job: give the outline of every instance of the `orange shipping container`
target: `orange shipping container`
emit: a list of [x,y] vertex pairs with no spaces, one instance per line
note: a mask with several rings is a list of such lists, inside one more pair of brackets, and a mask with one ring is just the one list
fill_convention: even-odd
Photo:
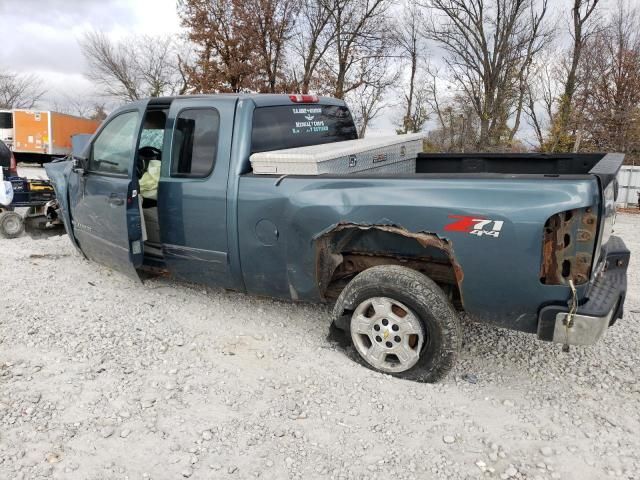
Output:
[[13,110],[13,148],[14,152],[64,156],[71,153],[71,137],[76,134],[93,134],[100,125],[99,121],[82,118],[50,111]]

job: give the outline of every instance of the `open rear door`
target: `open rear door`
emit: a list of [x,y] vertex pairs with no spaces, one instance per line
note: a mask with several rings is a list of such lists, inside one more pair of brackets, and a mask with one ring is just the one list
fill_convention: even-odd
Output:
[[106,120],[85,151],[88,157],[65,171],[66,185],[58,178],[55,184],[57,194],[62,200],[60,205],[68,204],[68,218],[65,222],[69,234],[86,257],[96,262],[123,273],[138,280],[137,268],[143,263],[143,234],[138,192],[138,181],[134,174],[139,135],[147,101],[129,105],[115,112]]

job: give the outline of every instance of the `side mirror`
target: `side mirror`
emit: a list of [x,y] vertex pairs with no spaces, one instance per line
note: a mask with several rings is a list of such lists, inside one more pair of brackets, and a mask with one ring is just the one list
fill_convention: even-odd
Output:
[[72,158],[73,164],[73,170],[78,173],[85,174],[88,162],[88,161],[86,157],[84,157],[76,155]]

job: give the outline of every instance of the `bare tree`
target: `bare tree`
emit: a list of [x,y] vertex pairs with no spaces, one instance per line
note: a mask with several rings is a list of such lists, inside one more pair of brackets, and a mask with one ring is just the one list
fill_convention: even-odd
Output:
[[477,142],[478,120],[473,106],[465,102],[465,98],[459,95],[441,104],[437,116],[438,120],[437,125],[434,129],[430,130],[427,137],[429,149],[433,151],[442,152],[462,152],[475,150]]
[[580,113],[574,149],[581,148],[598,151],[614,151],[626,153],[629,161],[640,157],[640,12],[619,0],[610,20],[602,29],[587,40],[578,75],[581,79],[574,95],[575,109]]
[[84,55],[89,65],[88,77],[103,87],[107,95],[126,100],[134,100],[141,97],[138,86],[128,48],[116,46],[103,32],[88,32],[81,41],[81,47]]
[[[429,37],[440,44],[447,53],[446,61],[453,80],[468,99],[479,119],[480,130],[477,148],[484,149],[496,146],[512,139],[519,125],[519,119],[523,107],[526,81],[531,62],[548,41],[549,33],[545,28],[544,22],[549,0],[431,0],[429,4],[433,15],[428,33]],[[515,117],[515,128],[510,128],[507,121]]]
[[[518,66],[516,70],[516,96],[515,105],[513,113],[513,125],[509,130],[509,134],[508,141],[510,145],[513,143],[515,135],[518,132],[527,101],[527,98],[530,91],[530,79],[536,68],[535,59],[543,54],[550,43],[552,36],[551,30],[543,31],[541,26],[545,12],[543,11],[541,16],[537,22],[535,10],[531,9],[529,11],[531,19],[532,30],[526,41],[526,49],[522,61]],[[543,5],[543,10],[546,10],[546,5]]]
[[[356,124],[358,128],[358,134],[360,138],[364,137],[368,128],[373,121],[386,108],[385,97],[390,87],[397,83],[398,73],[394,73],[389,67],[389,58],[370,60],[359,66],[365,71],[360,76],[366,80],[360,86],[355,89],[350,91],[347,97]],[[371,62],[376,64],[372,66],[368,65]]]
[[276,87],[282,75],[284,61],[285,47],[290,37],[295,15],[298,9],[297,3],[293,0],[245,0],[245,11],[254,20],[252,24],[253,31],[244,31],[251,36],[255,33],[256,46],[259,53],[257,63],[262,74],[256,79],[256,89],[263,92],[276,93]]
[[156,37],[145,35],[131,39],[131,50],[133,55],[132,64],[140,82],[140,88],[145,96],[154,97],[166,95],[182,94],[186,92],[186,85],[180,67],[178,54],[179,46],[171,36],[160,36]]
[[426,57],[426,46],[424,42],[423,30],[425,22],[425,18],[419,5],[411,0],[405,6],[399,20],[394,24],[392,33],[399,52],[400,59],[409,65],[409,75],[403,86],[402,99],[402,106],[404,112],[398,133],[417,132],[421,130],[428,117],[425,113],[425,92],[424,88],[416,93],[416,82],[418,74],[421,69],[421,63],[425,63]]
[[527,122],[533,129],[536,136],[538,150],[544,151],[547,131],[550,127],[553,116],[557,106],[557,101],[560,95],[560,79],[562,66],[555,60],[558,56],[558,52],[549,50],[534,63],[531,68],[532,72],[526,86],[523,113]]
[[79,43],[89,66],[87,76],[99,85],[106,95],[128,101],[142,98],[176,94],[184,91],[184,84],[179,69],[179,61],[173,40],[169,37],[133,36],[121,42],[111,41],[104,32],[88,32]]
[[400,134],[405,133],[417,133],[423,130],[433,111],[431,107],[432,102],[430,96],[429,88],[422,83],[414,88],[414,92],[411,112],[403,118],[403,125],[401,129],[396,132]]
[[324,0],[302,0],[292,46],[299,69],[294,68],[294,75],[297,81],[298,89],[301,93],[309,93],[310,87],[322,61],[335,40],[335,30],[331,22],[332,15]]
[[435,116],[436,126],[428,132],[428,143],[430,150],[438,152],[447,152],[456,151],[463,152],[475,149],[477,142],[478,118],[473,107],[463,95],[443,95],[439,84],[440,78],[438,69],[433,69],[425,75],[427,81],[424,89],[427,101]]
[[552,126],[549,144],[549,150],[553,152],[559,149],[566,150],[570,148],[569,143],[575,143],[567,138],[571,119],[573,98],[577,88],[578,70],[584,47],[590,35],[594,31],[594,22],[590,22],[600,0],[575,0],[571,11],[572,21],[572,28],[571,32],[573,41],[571,52],[571,59],[564,82],[564,90],[559,103],[559,107]]
[[354,118],[354,121],[358,129],[358,134],[359,138],[364,138],[368,128],[372,122],[381,112],[385,107],[383,102],[384,98],[384,88],[378,85],[369,85],[365,84],[360,87],[352,91],[352,95],[349,95],[349,101],[351,112]]
[[391,46],[391,38],[388,27],[387,10],[390,4],[390,0],[322,0],[325,7],[330,13],[331,28],[335,31],[335,40],[330,57],[324,57],[324,65],[332,75],[332,95],[337,98],[344,99],[346,94],[366,83],[366,78],[370,73],[369,69],[376,69],[375,60],[386,56]]
[[0,74],[0,108],[8,109],[21,108],[28,109],[33,108],[44,95],[46,91],[43,87],[42,79],[36,75],[5,71]]
[[108,115],[105,105],[101,103],[96,103],[95,102],[93,111],[89,116],[90,119],[95,120],[102,121],[106,119]]
[[103,120],[106,118],[106,108],[105,104],[87,96],[75,96],[67,94],[66,93],[52,102],[52,109],[58,112],[90,119]]
[[92,105],[90,101],[82,97],[71,96],[66,94],[59,98],[55,99],[52,103],[52,109],[57,112],[81,117],[88,118],[92,110]]

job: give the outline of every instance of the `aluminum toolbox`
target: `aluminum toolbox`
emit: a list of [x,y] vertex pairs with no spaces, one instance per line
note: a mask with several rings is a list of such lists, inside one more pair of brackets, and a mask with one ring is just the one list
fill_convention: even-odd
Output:
[[360,139],[252,154],[250,158],[254,174],[303,175],[370,173],[390,174],[397,173],[415,173],[415,161],[417,154],[423,150],[423,144],[424,134],[408,134]]

